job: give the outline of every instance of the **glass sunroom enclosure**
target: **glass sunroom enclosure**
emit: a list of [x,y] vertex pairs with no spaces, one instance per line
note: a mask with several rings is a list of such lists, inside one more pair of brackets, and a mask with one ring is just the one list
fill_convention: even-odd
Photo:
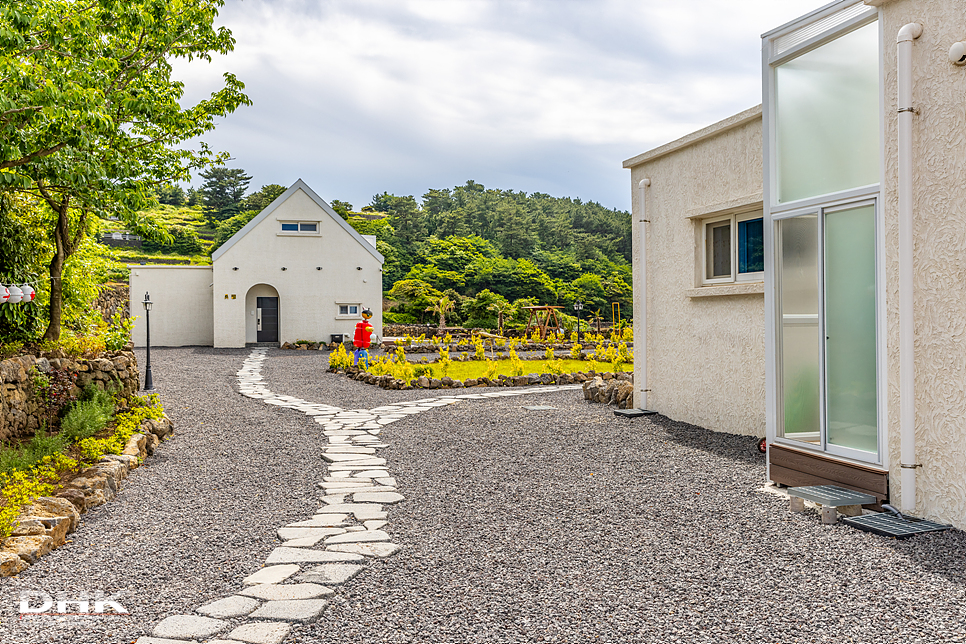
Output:
[[884,395],[882,379],[884,301],[882,271],[883,243],[880,188],[882,145],[880,74],[880,32],[876,9],[855,1],[842,0],[764,35],[765,204],[766,302],[769,438],[773,442],[872,465],[883,464]]

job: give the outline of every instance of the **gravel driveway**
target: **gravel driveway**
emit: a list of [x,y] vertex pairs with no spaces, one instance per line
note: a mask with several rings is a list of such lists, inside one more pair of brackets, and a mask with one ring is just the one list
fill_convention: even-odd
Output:
[[[462,402],[395,422],[381,434],[390,446],[381,452],[407,501],[391,508],[389,530],[403,551],[377,563],[339,590],[321,621],[294,629],[287,642],[871,642],[966,642],[966,538],[959,530],[897,542],[837,526],[822,526],[816,513],[790,514],[786,501],[761,490],[765,466],[751,439],[719,434],[662,419],[616,420],[608,407],[586,404],[575,391]],[[247,350],[164,349],[153,353],[155,382],[176,425],[176,437],[128,479],[119,499],[88,514],[71,542],[15,578],[0,580],[0,639],[4,644],[51,642],[131,642],[168,614],[183,612],[235,590],[277,544],[275,528],[311,513],[319,503],[315,483],[321,475],[319,426],[295,410],[273,408],[235,394],[235,374]],[[429,396],[424,392],[384,391],[323,372],[324,353],[272,350],[262,372],[273,392],[354,409]],[[17,620],[17,599],[21,590],[122,593],[131,618]],[[553,411],[527,411],[522,405],[551,404]]]

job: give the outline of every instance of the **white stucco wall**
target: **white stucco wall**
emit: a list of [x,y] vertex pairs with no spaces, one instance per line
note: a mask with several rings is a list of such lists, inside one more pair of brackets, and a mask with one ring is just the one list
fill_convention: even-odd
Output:
[[[343,228],[339,220],[323,210],[303,189],[296,189],[261,221],[218,256],[213,263],[214,301],[214,347],[239,347],[254,340],[254,286],[264,285],[277,291],[279,299],[279,342],[292,342],[298,339],[328,342],[332,333],[351,333],[360,318],[338,319],[338,303],[352,303],[370,307],[374,313],[372,321],[376,336],[382,336],[382,285],[381,262],[362,245],[368,242],[354,237]],[[319,235],[282,234],[279,221],[319,221]],[[268,290],[260,295],[272,295]]]
[[149,266],[131,265],[129,282],[130,288],[130,309],[132,316],[138,316],[133,331],[133,340],[138,348],[146,345],[145,312],[142,303],[145,293],[149,293],[153,305],[151,313],[151,346],[211,346],[213,341],[212,270],[211,266]]
[[888,436],[891,494],[897,499],[900,490],[899,449],[899,374],[897,158],[896,35],[903,25],[916,21],[923,26],[922,36],[913,43],[914,105],[921,111],[914,118],[914,154],[916,418],[917,460],[924,466],[917,471],[917,514],[966,529],[966,207],[966,183],[962,174],[966,161],[966,68],[955,66],[948,61],[948,50],[954,42],[966,39],[966,20],[962,3],[942,0],[895,0],[881,4],[885,110],[884,218],[886,223],[886,255],[888,354]]
[[[640,259],[641,225],[648,226],[647,280],[648,360],[648,407],[676,420],[688,422],[718,431],[757,436],[765,436],[765,360],[763,284],[699,287],[698,261],[701,232],[697,217],[759,209],[762,196],[762,131],[760,107],[752,109],[623,163],[631,169],[634,244],[635,342],[639,346],[642,335],[642,275]],[[647,191],[647,224],[641,224],[638,182],[646,176],[652,181]],[[644,365],[642,360],[635,361],[635,382],[641,384]]]

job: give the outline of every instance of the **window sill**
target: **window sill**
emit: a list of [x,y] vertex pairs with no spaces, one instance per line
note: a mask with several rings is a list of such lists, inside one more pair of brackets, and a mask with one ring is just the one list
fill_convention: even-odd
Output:
[[690,298],[745,295],[764,294],[764,282],[750,282],[748,283],[735,283],[723,285],[712,285],[696,288],[689,289],[685,291],[685,295]]
[[334,317],[337,320],[360,320],[362,319],[361,315],[338,315]]

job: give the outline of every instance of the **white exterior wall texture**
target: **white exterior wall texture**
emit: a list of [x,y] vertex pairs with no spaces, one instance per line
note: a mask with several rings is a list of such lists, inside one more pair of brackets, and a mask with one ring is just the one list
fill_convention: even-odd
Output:
[[138,316],[132,333],[135,346],[142,347],[146,345],[146,335],[145,312],[141,303],[145,292],[149,293],[153,305],[151,313],[151,346],[211,346],[213,342],[212,266],[148,266],[132,265],[129,281],[132,316]]
[[962,174],[966,163],[966,68],[950,64],[947,53],[954,42],[966,40],[966,18],[963,3],[940,0],[895,0],[872,3],[881,5],[883,67],[885,168],[883,177],[887,293],[888,409],[891,496],[897,499],[900,489],[899,450],[899,366],[897,145],[896,36],[901,26],[914,21],[924,26],[922,36],[913,43],[914,106],[921,111],[914,118],[914,163],[916,431],[917,451],[917,515],[966,528],[966,207],[966,183]]
[[[382,264],[301,189],[295,191],[262,221],[232,245],[215,260],[213,268],[214,324],[214,347],[243,347],[246,342],[254,342],[254,293],[249,297],[250,290],[258,286],[258,295],[273,295],[272,288],[279,298],[279,342],[293,342],[298,339],[328,342],[332,333],[352,333],[359,319],[337,319],[339,303],[361,304],[373,310],[374,337],[382,336]],[[281,234],[280,221],[319,221],[320,235]]]
[[[765,359],[763,287],[759,284],[701,287],[700,294],[721,293],[711,297],[697,297],[700,275],[698,271],[701,231],[696,216],[760,209],[762,196],[762,127],[760,107],[752,109],[624,163],[632,174],[634,293],[642,293],[641,225],[647,226],[647,299],[648,407],[666,416],[717,431],[756,436],[765,436]],[[646,207],[647,224],[641,224],[638,182],[645,177],[651,178]],[[640,297],[635,297],[634,320],[636,345],[641,346],[643,313]],[[635,383],[642,383],[644,363],[635,361]]]

